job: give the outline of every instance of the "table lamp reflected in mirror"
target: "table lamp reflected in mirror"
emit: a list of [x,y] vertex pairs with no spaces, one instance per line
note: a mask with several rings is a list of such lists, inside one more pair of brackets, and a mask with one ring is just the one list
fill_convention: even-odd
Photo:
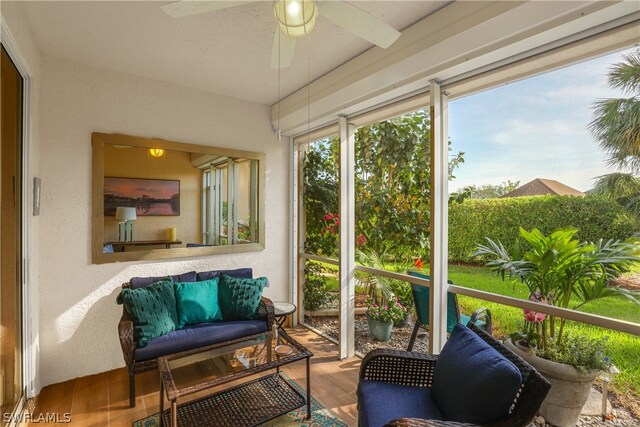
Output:
[[116,217],[115,217],[118,222],[118,241],[122,242],[133,241],[133,225],[132,221],[137,220],[136,208],[132,207],[117,207],[116,210]]

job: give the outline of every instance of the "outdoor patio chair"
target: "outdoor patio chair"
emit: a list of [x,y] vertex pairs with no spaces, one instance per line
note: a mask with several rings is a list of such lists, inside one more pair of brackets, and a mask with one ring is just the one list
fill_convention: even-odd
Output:
[[549,382],[530,365],[485,331],[472,324],[470,328],[457,323],[439,356],[387,349],[376,349],[367,354],[361,363],[357,393],[359,427],[371,427],[460,426],[481,425],[487,427],[514,427],[527,426],[534,417],[551,387]]
[[[492,334],[491,311],[485,308],[480,308],[474,311],[470,317],[460,312],[456,294],[449,292],[447,296],[447,332],[451,333],[456,324],[461,323],[468,325],[473,322],[488,333]],[[428,329],[430,319],[430,288],[416,284],[411,284],[416,314],[416,321],[410,339],[408,346],[407,351],[412,351],[420,328]],[[414,271],[408,271],[409,275],[423,279],[430,280],[430,276]],[[453,284],[449,280],[448,284]]]

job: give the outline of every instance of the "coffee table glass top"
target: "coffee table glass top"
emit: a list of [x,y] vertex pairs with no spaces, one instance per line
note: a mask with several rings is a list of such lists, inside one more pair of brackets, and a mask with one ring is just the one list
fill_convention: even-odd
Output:
[[309,356],[310,352],[286,334],[280,331],[278,340],[270,333],[266,332],[220,346],[211,346],[207,348],[159,358],[158,364],[168,395],[186,395],[201,390],[258,372],[277,367]]

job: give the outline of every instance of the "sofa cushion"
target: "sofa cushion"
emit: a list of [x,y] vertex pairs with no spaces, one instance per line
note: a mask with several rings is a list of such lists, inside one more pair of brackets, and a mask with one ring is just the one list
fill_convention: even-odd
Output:
[[377,381],[360,380],[357,391],[359,424],[362,427],[381,427],[395,419],[402,418],[414,418],[444,420],[441,412],[432,398],[430,389],[425,387],[404,386]]
[[117,302],[124,305],[133,321],[133,330],[136,346],[140,348],[146,346],[149,340],[169,333],[175,330],[178,322],[176,308],[176,301],[173,281],[168,278],[142,288],[135,289],[123,288],[120,293]]
[[268,286],[268,281],[265,277],[254,279],[239,278],[223,275],[220,280],[219,293],[219,300],[222,313],[224,320],[246,320],[255,318],[261,298],[264,287]]
[[168,334],[150,340],[146,347],[135,350],[134,357],[136,361],[148,360],[156,358],[160,356],[201,347],[247,336],[267,331],[267,323],[263,320],[246,320],[244,321],[233,321],[225,322],[203,323],[188,325],[183,329],[176,330]]
[[178,320],[177,329],[181,329],[188,324],[207,322],[222,320],[222,315],[218,300],[218,287],[219,277],[213,279],[195,282],[175,283],[175,293],[177,305],[177,312]]
[[202,272],[197,273],[197,280],[199,281],[206,280],[226,275],[233,277],[250,279],[253,278],[252,272],[252,268],[239,268],[241,269],[227,270],[217,270]]
[[522,377],[516,366],[469,329],[461,324],[457,323],[438,358],[433,375],[432,395],[446,420],[477,424],[486,424],[498,421],[508,415],[510,407],[521,385]]
[[[161,277],[135,277],[131,278],[129,284],[132,289],[144,287],[148,286],[151,284],[159,281],[166,278],[166,275]],[[195,282],[197,274],[194,270],[190,272],[170,276],[174,283]]]

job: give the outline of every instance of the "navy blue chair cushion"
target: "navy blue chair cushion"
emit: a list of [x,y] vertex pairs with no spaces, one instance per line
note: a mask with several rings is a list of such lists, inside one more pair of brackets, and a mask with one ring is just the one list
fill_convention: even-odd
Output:
[[[166,279],[167,276],[161,276],[157,277],[135,277],[131,278],[129,283],[131,288],[134,289],[148,286],[156,282]],[[175,283],[197,282],[196,278],[197,274],[195,271],[170,276]]]
[[480,424],[492,423],[506,417],[520,387],[522,382],[522,375],[516,366],[464,325],[457,323],[438,358],[434,372],[432,388],[432,396],[447,421],[453,421]]
[[253,277],[251,268],[239,268],[241,269],[229,270],[217,270],[205,272],[201,272],[197,273],[197,281],[209,280],[223,275],[227,275],[232,277],[241,278],[252,279]]
[[398,385],[377,381],[361,380],[358,385],[357,395],[358,401],[358,415],[360,427],[381,427],[395,419],[402,418],[414,418],[444,420],[441,412],[432,398],[432,392],[429,388]]
[[267,324],[265,320],[245,320],[243,321],[229,321],[209,323],[202,323],[187,325],[184,329],[176,330],[168,334],[156,338],[150,339],[145,347],[135,350],[134,359],[138,361],[153,359],[160,356],[187,350],[231,340],[267,331]]

